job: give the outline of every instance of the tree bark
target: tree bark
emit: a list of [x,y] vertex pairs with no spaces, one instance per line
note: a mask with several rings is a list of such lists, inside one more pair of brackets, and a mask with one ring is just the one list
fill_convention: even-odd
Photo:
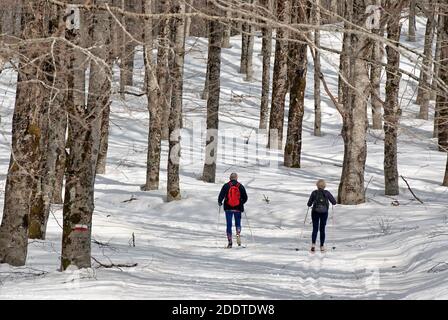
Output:
[[[438,140],[439,150],[443,152],[448,152],[448,93],[443,89],[439,87],[438,94],[436,103],[439,114],[438,121]],[[440,36],[441,56],[440,60],[441,62],[439,72],[439,79],[443,84],[448,84],[448,17],[447,19],[448,12],[448,8],[445,6],[441,6],[440,10],[440,14],[443,16],[442,21],[440,28]],[[444,185],[447,185],[447,179],[444,179]]]
[[[307,59],[308,45],[304,44],[305,39],[294,34],[290,36],[297,41],[289,43],[289,60],[293,62],[289,70],[290,74],[288,78],[291,79],[290,88],[290,99],[287,136],[284,154],[284,166],[292,168],[300,168],[301,151],[302,143],[302,127],[304,112],[307,69]],[[310,10],[307,6],[307,0],[292,0],[292,8],[291,12],[292,16],[291,22],[296,24],[299,23],[308,23]],[[308,37],[310,35],[304,35]]]
[[[275,57],[273,79],[272,97],[270,118],[269,131],[269,137],[268,148],[281,150],[283,143],[283,132],[285,108],[285,97],[287,92],[288,50],[288,44],[287,39],[289,34],[287,30],[280,28],[277,31],[276,40]],[[277,5],[277,18],[283,23],[288,23],[290,18],[290,0],[286,0],[284,1],[279,1]]]
[[[218,147],[219,106],[220,92],[221,55],[222,33],[222,25],[217,21],[210,21],[209,26],[209,47],[208,56],[209,84],[208,89],[209,93],[207,103],[207,132],[205,154],[205,161],[202,178],[205,182],[214,183],[216,178],[216,167]],[[213,9],[214,5],[210,4],[210,9]]]
[[[442,17],[440,26],[440,37],[441,55],[440,59],[441,63],[439,71],[439,79],[446,85],[448,85],[448,6],[441,7],[439,13]],[[439,114],[438,128],[439,146],[440,149],[448,154],[448,93],[444,90],[438,90],[437,102],[438,106]],[[447,160],[446,170],[442,186],[448,186],[448,158]]]
[[[340,56],[340,60],[338,80],[338,102],[343,105],[345,98],[344,94],[347,94],[348,87],[346,82],[350,81],[349,80],[349,53],[351,41],[350,33],[344,32],[343,36],[343,40],[342,49]],[[353,0],[345,1],[345,20],[347,20],[344,24],[344,27],[347,31],[350,27],[350,23],[346,22],[352,19],[351,15],[352,15],[351,5]]]
[[[162,109],[161,130],[161,140],[168,140],[169,136],[169,128],[168,124],[170,111],[171,87],[169,76],[169,67],[170,41],[170,18],[162,18],[160,21],[158,46],[157,69],[157,75],[160,88],[159,92],[160,96],[158,101]],[[160,2],[163,12],[169,13],[171,2],[171,0],[162,0]],[[152,189],[158,189],[159,179],[158,174],[153,178]],[[156,160],[159,164],[154,163],[155,166],[158,166],[157,171],[159,171],[160,161],[160,154],[159,156],[159,160]]]
[[421,119],[428,120],[429,114],[429,106],[431,90],[430,84],[431,80],[431,73],[432,69],[427,66],[432,66],[433,54],[433,46],[434,36],[435,20],[434,15],[436,14],[435,9],[433,5],[430,16],[428,18],[426,26],[425,37],[424,50],[423,54],[424,56],[421,67],[417,97],[417,103],[420,107],[418,118]]
[[[262,83],[262,90],[260,112],[260,118],[259,129],[266,130],[268,125],[269,113],[269,104],[270,82],[271,78],[270,74],[271,70],[272,40],[272,29],[268,22],[262,29],[262,54],[263,58]],[[274,0],[266,0],[266,8],[269,12],[273,12],[274,8]]]
[[416,0],[410,0],[409,14],[409,18],[408,37],[408,41],[415,42],[416,40]]
[[[250,19],[247,26],[247,33],[248,31],[247,40],[246,56],[245,60],[246,64],[245,71],[246,75],[245,80],[249,82],[253,80],[253,60],[254,40],[255,42],[254,35],[254,28],[252,23],[252,19]],[[256,2],[253,0],[248,0],[248,2],[252,5]]]
[[[372,109],[372,129],[382,129],[383,126],[382,121],[382,105],[380,87],[381,89],[381,75],[383,67],[382,66],[384,44],[380,41],[375,41],[373,46],[372,55],[372,63],[370,69],[371,93],[370,98]],[[375,33],[380,36],[384,36],[384,32],[381,30],[375,30]]]
[[[93,17],[92,39],[95,45],[91,52],[98,58],[91,61],[90,70],[89,92],[87,102],[87,107],[77,104],[82,102],[74,88],[75,82],[75,74],[71,72],[71,77],[69,81],[69,92],[74,102],[70,102],[69,127],[71,136],[69,154],[67,159],[65,195],[64,199],[62,249],[61,260],[61,270],[65,270],[72,265],[78,268],[87,268],[91,266],[91,244],[92,218],[94,207],[94,190],[96,165],[100,146],[101,132],[101,122],[102,112],[109,102],[111,86],[109,53],[110,37],[110,24],[108,11],[94,10]],[[71,68],[75,68],[74,62],[76,53],[71,58]],[[97,4],[105,5],[106,0],[97,0]]]
[[223,39],[222,48],[226,48],[228,49],[232,47],[230,43],[231,34],[232,28],[232,24],[231,19],[232,15],[232,11],[228,10],[226,12],[226,16],[228,19],[224,27],[223,35]]
[[[190,36],[191,28],[191,21],[192,21],[191,17],[188,17],[187,15],[185,22],[185,38],[187,38]],[[194,0],[187,0],[186,5],[186,13],[190,13],[192,12],[192,8],[194,4]]]
[[[364,185],[364,176],[365,164],[367,153],[366,137],[367,129],[367,103],[365,98],[369,96],[370,82],[367,61],[371,54],[372,47],[372,43],[369,39],[368,35],[360,34],[357,35],[353,34],[350,37],[349,59],[350,63],[349,70],[349,79],[350,83],[353,88],[347,88],[344,97],[344,111],[342,135],[344,140],[344,157],[342,174],[339,186],[338,202],[343,204],[352,205],[359,204],[365,202]],[[352,5],[348,7],[353,14],[352,23],[362,28],[365,28],[365,17],[366,5],[363,0],[353,0]]]
[[[439,88],[438,83],[439,77],[439,73],[441,61],[441,41],[442,43],[441,34],[441,29],[443,22],[443,18],[439,11],[437,26],[437,36],[435,54],[433,72],[433,76],[431,88],[431,100],[437,101],[438,92]],[[436,103],[435,106],[434,121],[433,138],[438,138],[438,128],[439,112],[438,107],[440,106]]]
[[[50,48],[48,46],[31,42],[30,44],[20,49],[20,57],[15,106],[12,125],[12,152],[5,187],[5,197],[2,221],[0,228],[0,263],[7,263],[14,266],[21,266],[25,264],[27,253],[27,248],[29,232],[30,216],[33,206],[32,200],[35,196],[41,181],[41,167],[42,143],[45,133],[40,117],[40,112],[48,112],[49,96],[49,89],[53,81],[53,66],[48,63],[48,58],[46,54]],[[25,5],[23,39],[29,40],[42,38],[48,36],[49,26],[45,23],[50,7],[46,1],[41,0],[29,2]]]
[[[314,136],[322,136],[321,127],[322,123],[321,118],[321,89],[320,91],[321,82],[320,78],[321,74],[321,67],[320,44],[320,30],[315,28],[314,35],[315,54],[314,61],[314,113],[315,117],[314,122]],[[314,18],[316,26],[320,27],[321,23],[321,19],[320,8],[321,3],[320,0],[315,0],[314,13],[315,17]]]
[[386,48],[387,56],[387,60],[386,73],[387,77],[386,84],[386,98],[384,106],[384,117],[385,121],[384,126],[385,137],[384,144],[384,168],[385,190],[386,195],[394,196],[399,194],[399,188],[398,179],[399,179],[397,163],[397,141],[399,121],[401,113],[399,102],[399,92],[401,77],[399,70],[400,64],[400,55],[398,48],[400,38],[401,30],[399,18],[394,17],[388,20],[387,32],[389,42],[398,45],[392,45],[388,44]]
[[[171,107],[169,122],[170,137],[169,140],[169,152],[167,174],[167,201],[169,202],[181,199],[179,169],[180,171],[180,125],[182,113],[183,81],[184,60],[185,48],[185,39],[184,35],[185,19],[180,17],[174,19],[173,24],[174,52],[174,56],[172,70],[172,82],[173,80]],[[173,13],[181,14],[185,12],[185,5],[183,0],[175,0],[173,8]]]

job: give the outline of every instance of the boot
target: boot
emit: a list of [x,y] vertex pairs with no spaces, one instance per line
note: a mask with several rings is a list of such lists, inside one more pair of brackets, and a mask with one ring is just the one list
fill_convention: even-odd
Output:
[[240,234],[237,234],[237,242],[238,246],[241,246],[241,238]]

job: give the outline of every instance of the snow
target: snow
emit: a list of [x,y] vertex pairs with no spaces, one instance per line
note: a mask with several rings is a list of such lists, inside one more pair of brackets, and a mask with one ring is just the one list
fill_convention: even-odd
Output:
[[[323,94],[323,137],[313,137],[313,72],[310,57],[303,141],[302,169],[282,168],[282,154],[265,150],[266,136],[256,133],[261,91],[261,38],[256,39],[254,60],[256,81],[247,83],[239,73],[240,37],[233,37],[231,49],[223,49],[219,158],[216,185],[197,180],[202,171],[205,139],[205,101],[200,100],[205,74],[207,40],[192,38],[188,40],[185,73],[184,118],[181,183],[183,201],[165,203],[167,146],[164,142],[160,191],[142,192],[139,187],[145,182],[148,117],[145,97],[127,96],[124,102],[115,94],[112,106],[110,146],[106,174],[96,177],[92,254],[101,263],[138,264],[130,268],[99,268],[95,261],[92,269],[58,271],[61,242],[62,207],[54,205],[48,227],[48,240],[30,241],[27,265],[19,268],[0,264],[0,299],[7,299],[328,299],[448,299],[448,250],[446,244],[448,236],[447,188],[441,186],[447,155],[437,151],[432,134],[433,122],[414,119],[418,109],[411,99],[417,85],[403,75],[401,94],[403,113],[399,138],[399,170],[425,204],[415,201],[404,183],[400,180],[400,197],[384,197],[382,131],[369,130],[366,171],[367,203],[356,206],[336,206],[328,225],[327,253],[309,254],[311,225],[303,223],[306,212],[306,202],[317,178],[325,178],[330,191],[336,196],[343,156],[343,142],[340,135],[341,119],[328,97]],[[221,186],[235,170],[248,191],[247,217],[243,216],[243,242],[248,248],[223,249],[226,242],[223,214],[218,215],[217,196]],[[15,72],[7,70],[0,75],[0,112],[2,120],[0,142],[0,208],[3,208],[4,188],[10,153],[10,132],[15,93]],[[336,54],[323,53],[323,72],[332,90],[336,93],[338,61]],[[406,26],[403,27],[403,43],[422,51],[425,20],[418,20],[418,45],[406,42]],[[143,81],[142,51],[136,57],[135,91],[139,91]],[[322,41],[326,47],[340,48],[340,36],[323,32]],[[402,60],[402,68],[419,75],[414,61]],[[399,206],[391,205],[394,200],[399,201]]]

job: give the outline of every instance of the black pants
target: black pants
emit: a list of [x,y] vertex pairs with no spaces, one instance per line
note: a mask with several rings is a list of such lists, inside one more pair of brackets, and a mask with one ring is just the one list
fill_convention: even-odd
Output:
[[312,214],[313,231],[312,234],[312,243],[315,244],[316,242],[318,230],[320,233],[320,245],[323,246],[325,242],[325,229],[328,217],[328,212],[324,213],[317,213],[313,211]]

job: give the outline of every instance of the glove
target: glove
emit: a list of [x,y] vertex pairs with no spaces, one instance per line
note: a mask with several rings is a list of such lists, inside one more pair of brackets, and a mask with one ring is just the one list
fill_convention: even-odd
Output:
[[223,206],[222,205],[222,203],[218,203],[219,207]]

